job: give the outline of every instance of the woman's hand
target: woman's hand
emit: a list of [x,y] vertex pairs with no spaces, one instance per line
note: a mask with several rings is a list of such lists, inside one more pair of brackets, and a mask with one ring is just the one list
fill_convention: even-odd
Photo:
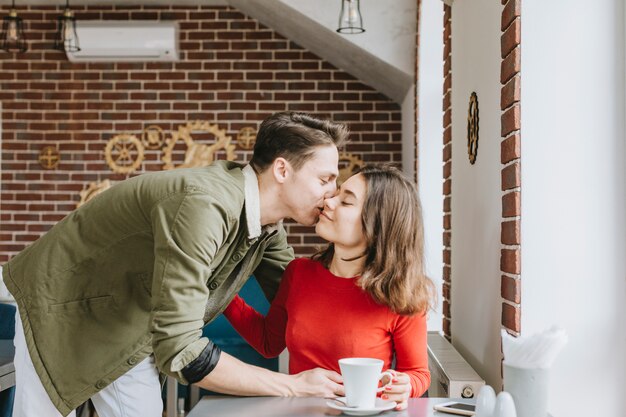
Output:
[[402,410],[407,408],[408,404],[408,400],[410,396],[412,387],[411,388],[410,379],[407,374],[395,371],[391,369],[387,371],[393,374],[392,383],[383,390],[381,397],[381,399],[395,401],[397,404],[395,410]]

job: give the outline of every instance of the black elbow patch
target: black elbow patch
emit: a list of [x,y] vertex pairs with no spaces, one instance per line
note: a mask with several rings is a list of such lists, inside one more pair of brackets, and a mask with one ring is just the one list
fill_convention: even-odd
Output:
[[210,340],[205,348],[197,358],[181,370],[182,374],[189,383],[195,383],[200,381],[214,369],[218,362],[222,350]]

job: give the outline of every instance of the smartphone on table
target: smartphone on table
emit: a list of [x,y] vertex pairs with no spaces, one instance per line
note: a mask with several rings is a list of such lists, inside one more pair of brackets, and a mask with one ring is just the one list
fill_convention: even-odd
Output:
[[448,401],[450,402],[441,403],[434,405],[434,410],[445,413],[467,416],[473,416],[475,413],[475,405],[471,404],[463,403],[456,401]]

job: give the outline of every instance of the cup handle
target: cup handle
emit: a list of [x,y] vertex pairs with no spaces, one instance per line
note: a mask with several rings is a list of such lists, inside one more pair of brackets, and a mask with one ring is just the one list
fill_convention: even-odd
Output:
[[386,372],[381,373],[380,377],[379,375],[379,380],[383,379],[386,376],[390,377],[389,378],[389,382],[383,386],[377,389],[377,393],[378,393],[382,392],[385,388],[391,385],[392,385],[393,375],[391,372],[386,371]]

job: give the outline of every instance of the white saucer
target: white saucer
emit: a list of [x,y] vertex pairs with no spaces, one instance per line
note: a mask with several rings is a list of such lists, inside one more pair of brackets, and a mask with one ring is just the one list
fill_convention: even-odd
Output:
[[[373,408],[361,408],[349,407],[342,405],[338,402],[331,400],[326,403],[329,407],[338,410],[342,411],[346,415],[358,416],[362,416],[373,415],[378,414],[384,411],[390,410],[396,407],[397,403],[395,401],[383,400],[379,398],[376,398],[375,407]],[[339,397],[338,400],[345,402],[345,397]]]

